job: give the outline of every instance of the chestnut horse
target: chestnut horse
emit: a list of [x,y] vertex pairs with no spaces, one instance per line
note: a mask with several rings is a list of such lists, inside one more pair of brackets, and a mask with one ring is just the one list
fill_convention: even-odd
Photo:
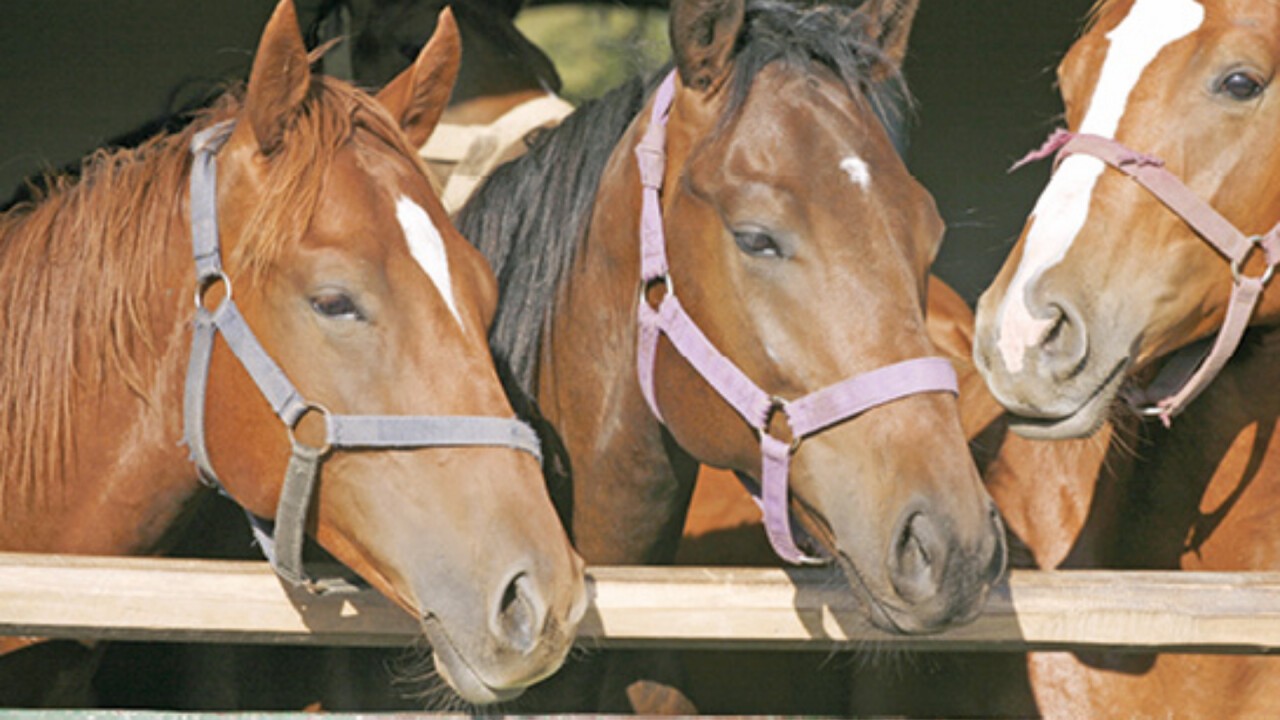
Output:
[[1263,292],[1273,264],[1280,260],[1280,190],[1269,174],[1280,165],[1280,151],[1270,139],[1271,93],[1267,92],[1274,61],[1271,38],[1280,14],[1269,2],[1100,2],[1089,28],[1063,60],[1058,71],[1070,132],[1059,133],[1042,154],[1061,147],[1058,168],[1041,196],[1009,260],[978,304],[975,360],[998,399],[1020,417],[1019,430],[1047,438],[1086,435],[1104,420],[1128,379],[1177,350],[1222,329],[1200,371],[1182,386],[1124,393],[1143,402],[1158,400],[1154,411],[1170,422],[1209,382],[1245,325],[1273,326],[1280,315],[1280,294]]
[[[761,480],[762,444],[787,430],[783,417],[744,419],[661,333],[654,363],[640,370],[637,309],[679,297],[691,323],[755,397],[794,398],[853,375],[933,354],[922,317],[926,272],[940,241],[941,224],[931,198],[906,171],[875,110],[891,105],[915,3],[873,2],[858,8],[691,0],[673,4],[671,31],[677,71],[658,93],[637,80],[584,107],[538,141],[526,156],[501,168],[459,216],[459,227],[494,263],[502,293],[491,341],[516,393],[538,402],[544,426],[564,452],[554,458],[572,485],[558,486],[576,545],[590,563],[666,563],[673,558],[699,462]],[[969,457],[952,392],[924,392],[867,411],[791,444],[791,507],[842,567],[875,624],[901,633],[935,630],[972,619],[1004,564],[1003,533]],[[643,188],[634,152],[663,111],[654,104],[663,95],[671,102],[666,144],[645,139],[646,154],[668,153],[666,167]],[[669,256],[670,276],[641,273],[641,197],[664,186],[645,223],[666,231],[665,247],[646,246],[647,257]]]
[[[1280,540],[1273,520],[1280,507],[1280,456],[1275,451],[1276,400],[1265,389],[1276,383],[1278,295],[1264,290],[1277,254],[1275,225],[1280,218],[1280,186],[1273,180],[1280,158],[1271,130],[1278,107],[1268,86],[1279,57],[1280,9],[1269,2],[1210,0],[1107,0],[1096,5],[1090,24],[1058,67],[1068,126],[1042,154],[1061,148],[1060,161],[1012,255],[979,304],[975,359],[998,398],[1016,414],[1017,431],[1043,437],[1079,436],[1108,421],[1135,424],[1123,411],[1112,415],[1121,394],[1135,406],[1151,402],[1171,429],[1145,422],[1125,442],[1136,447],[1140,460],[1101,483],[1084,474],[1055,491],[1028,480],[992,491],[1014,530],[1024,529],[1039,566],[1273,570],[1280,566]],[[1030,663],[1032,688],[1044,714],[1052,716],[1273,716],[1280,712],[1280,663],[1273,659],[1202,656],[1111,656],[1096,654],[1035,654]],[[1211,350],[1184,361],[1180,349],[1221,329]],[[1185,365],[1190,371],[1139,390],[1157,368]]]
[[[557,522],[525,427],[514,422],[485,341],[498,292],[485,262],[451,227],[414,151],[436,124],[460,62],[456,27],[447,15],[415,63],[374,99],[342,82],[312,74],[291,0],[281,0],[266,26],[245,91],[229,93],[185,131],[87,161],[79,182],[61,181],[47,196],[0,218],[0,290],[9,313],[1,331],[5,351],[0,369],[0,548],[57,553],[140,554],[157,551],[208,482],[215,482],[253,517],[277,520],[275,563],[291,582],[301,569],[289,562],[304,525],[319,544],[420,621],[440,672],[466,700],[484,702],[509,698],[560,667],[586,603],[581,563]],[[295,477],[308,476],[318,487],[296,493]],[[198,271],[193,345],[192,268]]]

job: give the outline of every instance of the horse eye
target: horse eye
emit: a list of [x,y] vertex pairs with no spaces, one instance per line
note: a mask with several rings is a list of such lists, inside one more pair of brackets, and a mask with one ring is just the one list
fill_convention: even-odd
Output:
[[1230,74],[1220,81],[1219,91],[1228,94],[1232,99],[1243,101],[1252,99],[1260,94],[1264,88],[1263,83],[1251,75],[1245,72],[1237,71]]
[[311,300],[311,307],[322,316],[330,318],[354,320],[365,320],[363,315],[351,297],[345,293],[339,292],[325,292],[314,296]]
[[781,257],[781,251],[775,239],[766,233],[755,231],[734,232],[734,241],[742,251],[750,255],[760,257]]

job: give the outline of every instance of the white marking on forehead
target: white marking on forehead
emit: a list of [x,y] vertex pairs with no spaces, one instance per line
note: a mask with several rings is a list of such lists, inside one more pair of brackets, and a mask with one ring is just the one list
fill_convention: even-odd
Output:
[[405,196],[400,196],[396,202],[396,216],[404,231],[407,243],[412,256],[423,269],[438,289],[454,317],[461,327],[462,323],[453,295],[447,256],[442,236],[425,210],[417,203]]
[[848,176],[851,181],[863,189],[867,189],[871,181],[869,166],[863,159],[855,155],[851,155],[841,160],[839,166]]
[[[1086,221],[1093,191],[1105,168],[1101,161],[1090,156],[1072,154],[1063,161],[1040,196],[1033,210],[1020,264],[1009,286],[999,314],[1000,324],[998,346],[1009,372],[1020,372],[1026,349],[1039,343],[1054,321],[1033,318],[1026,304],[1025,289],[1036,277],[1063,260]],[[1194,0],[1136,0],[1127,16],[1106,36],[1110,44],[1086,115],[1078,131],[1113,138],[1128,104],[1129,98],[1146,68],[1166,46],[1194,32],[1204,21],[1204,7]]]

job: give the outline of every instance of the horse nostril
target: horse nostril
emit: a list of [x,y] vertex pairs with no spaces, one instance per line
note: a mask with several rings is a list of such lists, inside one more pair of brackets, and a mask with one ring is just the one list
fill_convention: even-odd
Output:
[[1052,323],[1042,337],[1039,344],[1044,364],[1054,379],[1061,381],[1069,379],[1082,369],[1087,349],[1087,337],[1084,326],[1077,312],[1068,305],[1055,303],[1050,307],[1053,314]]
[[1062,331],[1067,322],[1067,316],[1061,309],[1055,306],[1056,317],[1051,326],[1045,334],[1040,344],[1046,348],[1050,348],[1054,346],[1061,337]]
[[989,510],[989,516],[992,524],[995,540],[995,544],[987,570],[987,579],[993,583],[1003,575],[1008,563],[1008,546],[1002,519],[996,506],[992,503]]
[[522,572],[515,575],[503,591],[498,608],[495,634],[503,644],[522,654],[529,652],[534,646],[540,634],[543,619],[545,615],[544,606],[528,575]]
[[939,591],[939,583],[946,561],[946,547],[935,523],[923,512],[912,512],[903,523],[889,559],[891,581],[899,596],[909,603],[916,604],[932,598]]

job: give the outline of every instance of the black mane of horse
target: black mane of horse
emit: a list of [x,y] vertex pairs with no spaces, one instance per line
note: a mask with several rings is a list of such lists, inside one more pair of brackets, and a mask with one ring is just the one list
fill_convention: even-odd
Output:
[[[489,337],[497,365],[518,412],[525,414],[535,396],[539,348],[561,284],[587,234],[598,184],[612,150],[667,70],[645,80],[634,78],[599,99],[586,103],[560,125],[535,137],[527,154],[496,170],[457,217],[459,230],[484,254],[497,275],[501,299]],[[850,7],[824,4],[806,7],[776,0],[748,0],[742,34],[735,50],[728,102],[721,131],[743,105],[755,77],[766,66],[778,60],[805,69],[824,68],[836,75],[855,97],[865,98],[882,121],[892,120],[908,95],[897,71],[876,75],[877,69],[893,69],[867,31],[865,16]]]

